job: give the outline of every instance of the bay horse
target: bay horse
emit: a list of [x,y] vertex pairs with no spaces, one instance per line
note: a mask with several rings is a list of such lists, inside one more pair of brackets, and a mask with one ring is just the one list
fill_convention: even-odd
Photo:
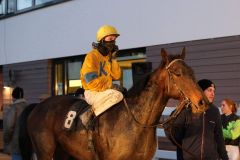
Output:
[[155,153],[157,144],[156,129],[157,124],[167,103],[170,98],[181,100],[183,101],[187,99],[191,104],[192,112],[197,113],[203,113],[207,107],[207,101],[202,91],[196,82],[193,71],[184,61],[185,55],[185,47],[179,55],[169,55],[163,48],[161,51],[162,60],[160,66],[156,69],[140,83],[135,85],[129,90],[125,99],[98,116],[93,134],[94,151],[88,149],[88,139],[87,130],[81,128],[75,131],[67,131],[63,129],[63,124],[70,107],[75,103],[82,100],[67,96],[58,96],[52,97],[37,105],[30,114],[28,118],[28,131],[32,142],[33,148],[38,160],[52,160],[56,147],[60,146],[64,152],[79,160],[128,160],[132,159],[151,160]]

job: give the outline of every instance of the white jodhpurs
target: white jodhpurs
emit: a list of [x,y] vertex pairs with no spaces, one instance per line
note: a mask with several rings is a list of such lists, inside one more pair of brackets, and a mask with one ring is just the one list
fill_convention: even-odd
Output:
[[101,92],[86,90],[84,93],[85,98],[88,104],[92,105],[92,109],[95,115],[97,116],[99,115],[114,105],[120,102],[123,98],[123,94],[120,92],[116,90],[112,89],[108,89],[102,92]]

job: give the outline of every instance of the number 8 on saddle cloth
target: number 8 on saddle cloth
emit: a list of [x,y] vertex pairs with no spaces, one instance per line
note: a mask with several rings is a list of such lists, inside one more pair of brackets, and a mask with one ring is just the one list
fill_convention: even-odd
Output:
[[86,112],[92,112],[91,110],[91,106],[84,100],[79,99],[79,101],[75,102],[73,105],[69,107],[69,110],[66,115],[63,126],[64,129],[70,131],[74,131],[81,127],[85,127],[81,121],[79,120],[82,120],[78,117],[82,114]]

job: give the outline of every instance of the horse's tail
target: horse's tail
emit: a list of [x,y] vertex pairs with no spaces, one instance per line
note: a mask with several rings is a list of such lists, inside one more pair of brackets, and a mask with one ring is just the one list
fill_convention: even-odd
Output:
[[31,112],[35,107],[37,104],[38,103],[33,103],[29,105],[28,105],[21,114],[19,118],[20,125],[19,134],[19,146],[22,157],[25,160],[31,160],[32,156],[32,152],[33,152],[31,141],[29,135],[27,131],[27,121],[28,117]]

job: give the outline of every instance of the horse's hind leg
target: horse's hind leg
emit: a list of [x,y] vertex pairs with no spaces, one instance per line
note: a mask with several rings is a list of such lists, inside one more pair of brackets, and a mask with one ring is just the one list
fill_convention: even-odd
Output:
[[33,135],[31,135],[31,139],[33,144],[34,152],[36,153],[37,159],[38,160],[51,160],[53,159],[54,153],[56,146],[54,139],[51,133],[44,131],[46,132],[36,133]]
[[73,159],[72,159],[70,155],[65,152],[62,148],[63,147],[60,147],[59,143],[56,147],[53,160],[75,160]]

